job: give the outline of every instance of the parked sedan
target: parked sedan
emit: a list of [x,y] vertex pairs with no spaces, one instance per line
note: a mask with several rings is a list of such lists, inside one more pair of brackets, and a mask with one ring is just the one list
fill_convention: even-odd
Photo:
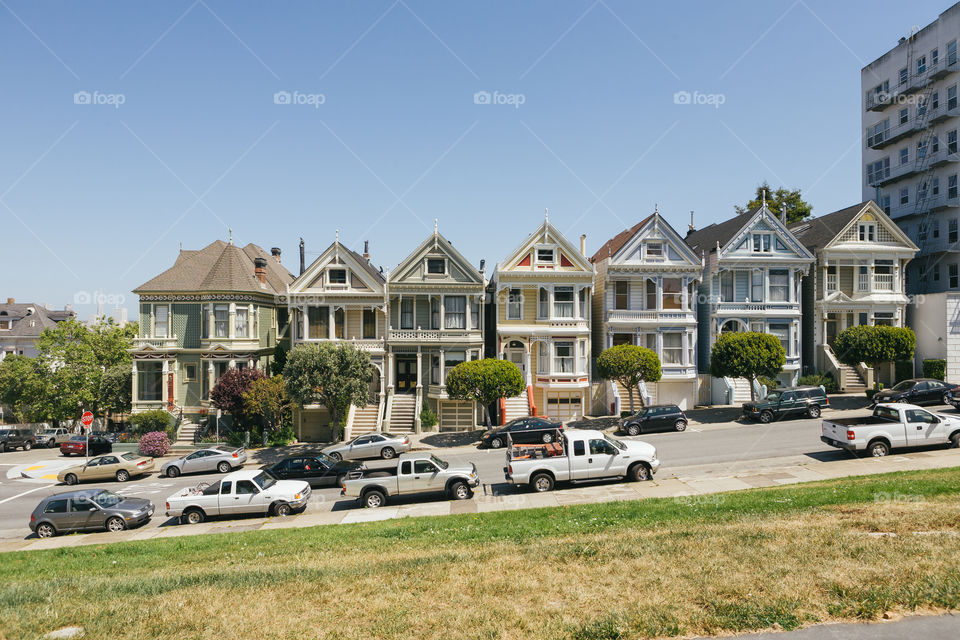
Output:
[[69,485],[74,485],[81,481],[115,479],[120,482],[125,482],[133,476],[142,475],[154,470],[154,462],[153,458],[139,456],[133,453],[128,452],[120,455],[106,455],[94,458],[86,463],[68,467],[60,471],[58,475],[58,480]]
[[171,478],[175,478],[183,473],[212,472],[227,473],[233,470],[242,467],[248,457],[243,447],[233,447],[222,445],[198,450],[187,455],[167,462],[161,468],[161,474]]
[[508,434],[512,443],[525,444],[550,443],[554,440],[558,431],[563,429],[562,423],[554,422],[542,417],[522,417],[511,421],[504,425],[486,431],[481,437],[481,446],[486,446],[490,448],[500,448],[506,445]]
[[409,436],[403,436],[386,433],[374,433],[355,437],[350,441],[324,448],[322,452],[335,460],[348,460],[374,458],[392,459],[399,453],[407,452],[410,448],[410,441]]
[[[67,456],[75,454],[79,455],[95,455],[108,453],[112,453],[112,443],[104,438],[92,436],[80,435],[76,435],[60,445],[60,451],[62,455]],[[87,449],[88,439],[90,450],[88,454]]]
[[619,425],[619,430],[632,436],[638,435],[644,432],[665,429],[683,431],[687,428],[687,418],[679,407],[672,405],[655,405],[644,408],[635,414],[622,419]]
[[286,458],[272,465],[265,465],[260,468],[279,480],[306,480],[313,488],[329,486],[339,487],[342,478],[350,472],[362,469],[364,464],[350,461],[336,460],[322,452],[305,454]]
[[952,404],[952,392],[960,389],[957,385],[934,379],[919,378],[902,381],[890,389],[885,389],[878,392],[872,398],[872,405],[883,403],[896,402],[908,403],[917,405],[944,404]]
[[89,530],[103,530],[115,532],[144,524],[150,520],[154,512],[154,506],[149,500],[138,498],[122,497],[110,491],[101,489],[88,489],[57,494],[44,498],[30,515],[29,528],[42,538],[51,537],[66,532]]

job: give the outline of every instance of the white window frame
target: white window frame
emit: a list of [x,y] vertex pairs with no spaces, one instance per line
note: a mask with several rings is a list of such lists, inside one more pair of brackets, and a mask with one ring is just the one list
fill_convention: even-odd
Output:
[[[552,372],[559,374],[571,374],[575,373],[576,361],[576,345],[574,341],[557,341],[553,343],[553,353]],[[560,348],[569,350],[566,355],[560,356]],[[565,362],[570,364],[565,366]]]
[[860,242],[874,242],[876,237],[876,224],[873,222],[860,222],[858,225],[858,238]]
[[[430,256],[424,258],[424,272],[425,276],[435,278],[444,277],[449,273],[448,260],[444,257],[428,257]],[[431,261],[440,261],[443,265],[443,273],[430,272],[429,267]]]
[[523,297],[522,289],[516,288],[511,288],[507,290],[507,301],[506,318],[509,320],[519,320],[523,318]]
[[[645,257],[660,260],[665,259],[665,247],[663,241],[648,241],[644,243],[645,245]],[[657,247],[657,253],[650,252],[653,247]]]
[[[672,332],[662,332],[661,336],[662,344],[661,353],[661,358],[664,365],[673,366],[681,366],[684,364],[683,357],[683,332],[670,331]],[[672,340],[677,339],[676,345],[668,346],[668,338]],[[674,357],[677,361],[671,361]]]
[[[557,245],[547,244],[542,244],[540,245],[535,245],[534,250],[534,263],[538,266],[555,266],[559,263],[558,256],[558,249]],[[551,252],[551,260],[545,260],[541,259],[541,251],[549,251]]]
[[[170,337],[170,307],[166,304],[162,304],[158,305],[154,305],[154,337],[159,338],[166,338]],[[162,309],[164,317],[162,324],[163,329],[161,334],[160,328],[161,324],[159,313]]]
[[[326,281],[328,286],[333,287],[346,287],[349,283],[349,273],[346,268],[339,266],[335,266],[327,269],[327,276]],[[344,274],[344,282],[333,282],[332,277],[332,273],[335,271],[342,271]]]

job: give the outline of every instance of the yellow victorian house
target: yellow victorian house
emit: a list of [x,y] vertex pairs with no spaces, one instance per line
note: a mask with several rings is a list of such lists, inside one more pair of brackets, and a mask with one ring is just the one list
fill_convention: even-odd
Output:
[[495,340],[488,341],[488,355],[512,361],[522,370],[527,383],[527,391],[520,396],[503,401],[500,408],[501,423],[525,415],[541,415],[564,421],[583,416],[590,411],[591,301],[594,269],[585,255],[585,235],[578,250],[545,217],[545,221],[497,266],[489,286],[496,323]]

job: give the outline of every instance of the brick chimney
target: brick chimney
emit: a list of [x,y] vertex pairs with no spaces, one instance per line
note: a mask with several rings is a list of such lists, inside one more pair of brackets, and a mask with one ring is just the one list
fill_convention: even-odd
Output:
[[277,262],[278,264],[282,264],[281,257],[281,249],[277,247],[273,247],[271,250],[271,254]]
[[267,263],[266,259],[261,257],[257,257],[254,261],[255,271],[255,276],[262,285],[266,284],[266,272]]
[[364,250],[362,256],[363,258],[368,260],[370,259],[369,246],[369,240],[365,240],[364,243]]

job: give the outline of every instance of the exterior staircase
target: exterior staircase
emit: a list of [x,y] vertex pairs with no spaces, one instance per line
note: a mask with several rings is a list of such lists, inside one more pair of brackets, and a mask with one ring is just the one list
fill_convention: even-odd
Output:
[[354,436],[363,435],[377,431],[377,420],[379,412],[381,408],[378,403],[368,403],[364,408],[355,407],[351,435]]
[[733,404],[740,404],[751,401],[751,396],[750,381],[745,378],[730,378],[734,391]]
[[855,368],[841,364],[839,367],[840,378],[837,382],[840,389],[845,393],[864,393],[866,389],[866,385],[862,378]]
[[[622,385],[618,382],[614,381],[614,385],[616,386],[620,399],[622,411],[630,411],[630,397],[627,388]],[[657,385],[654,383],[646,383],[647,392],[650,397],[650,404],[653,405],[657,404]],[[643,405],[643,401],[638,387],[633,390],[634,410],[639,410]]]
[[504,422],[508,422],[517,418],[524,417],[529,415],[529,407],[527,391],[524,391],[523,393],[515,397],[505,399],[504,404],[505,408],[504,415]]
[[188,420],[184,419],[179,428],[177,433],[177,437],[174,446],[181,446],[190,447],[194,446],[194,439],[195,433],[200,427],[196,424]]
[[[413,432],[415,428],[416,395],[412,394],[395,394],[393,397],[390,418],[390,431],[396,433],[409,432]],[[359,433],[356,426],[353,433]]]

